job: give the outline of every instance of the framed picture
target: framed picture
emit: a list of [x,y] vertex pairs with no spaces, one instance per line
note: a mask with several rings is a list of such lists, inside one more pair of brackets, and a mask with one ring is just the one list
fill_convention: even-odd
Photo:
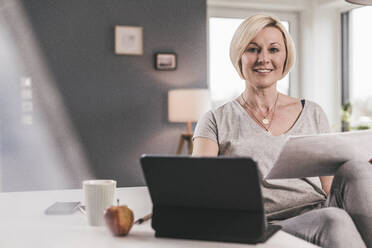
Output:
[[115,26],[115,54],[122,55],[142,55],[143,53],[143,29],[142,27],[130,26]]
[[160,70],[176,70],[177,66],[177,57],[175,53],[156,53],[155,56],[155,69]]

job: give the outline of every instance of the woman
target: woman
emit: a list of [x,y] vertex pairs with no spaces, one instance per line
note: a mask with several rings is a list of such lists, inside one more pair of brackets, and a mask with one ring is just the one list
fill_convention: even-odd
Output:
[[[329,132],[329,125],[325,114],[319,105],[310,101],[301,100],[279,93],[276,83],[288,73],[295,61],[295,49],[291,37],[276,17],[259,14],[246,19],[236,31],[230,46],[230,58],[241,78],[245,80],[246,89],[238,98],[204,115],[199,121],[195,130],[193,156],[215,156],[219,155],[238,156],[249,156],[258,162],[259,172],[263,179],[270,170],[288,135],[312,134]],[[277,222],[282,225],[283,230],[323,247],[367,247],[372,247],[372,216],[372,211],[368,209],[372,204],[372,195],[369,191],[369,178],[372,178],[372,168],[366,163],[350,161],[340,167],[334,178],[329,176],[317,178],[261,180],[265,209],[269,221]]]

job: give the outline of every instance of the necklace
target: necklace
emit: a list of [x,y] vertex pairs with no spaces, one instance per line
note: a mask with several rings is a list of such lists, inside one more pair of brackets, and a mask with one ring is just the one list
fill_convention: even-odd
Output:
[[[262,121],[259,121],[254,113],[250,108],[247,102],[244,97],[244,96],[243,92],[241,96],[244,102],[244,103],[243,107],[250,112],[252,116],[260,125],[262,127],[268,132],[270,133],[269,129],[270,129],[272,121],[274,118],[275,113],[278,99],[279,95],[279,93],[277,93],[276,99],[272,107],[271,107],[265,117],[262,113],[259,108],[259,110],[260,112],[263,117]],[[271,114],[272,111],[272,116],[271,120],[267,117]],[[267,127],[264,125],[268,125]]]

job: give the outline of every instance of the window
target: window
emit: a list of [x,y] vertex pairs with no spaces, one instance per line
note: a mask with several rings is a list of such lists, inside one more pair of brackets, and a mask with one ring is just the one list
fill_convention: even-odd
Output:
[[[231,40],[234,33],[237,28],[244,19],[243,17],[239,17],[234,13],[224,13],[222,14],[218,11],[213,10],[209,17],[209,88],[210,86],[212,100],[214,107],[220,106],[224,103],[237,97],[244,90],[245,86],[244,80],[241,79],[232,64],[229,57],[229,49]],[[292,83],[291,76],[288,75],[277,83],[277,87],[280,92],[296,96],[295,91],[295,86],[291,91]],[[290,31],[290,22],[280,17],[283,21],[282,22],[286,29]],[[294,18],[287,18],[292,21]],[[245,14],[244,16],[249,16],[249,14]]]
[[372,51],[370,47],[372,43],[372,34],[370,31],[370,23],[372,23],[372,7],[368,6],[352,10],[349,16],[349,61],[349,68],[348,97],[352,107],[352,114],[350,120],[351,128],[363,129],[372,126],[372,84],[371,63]]

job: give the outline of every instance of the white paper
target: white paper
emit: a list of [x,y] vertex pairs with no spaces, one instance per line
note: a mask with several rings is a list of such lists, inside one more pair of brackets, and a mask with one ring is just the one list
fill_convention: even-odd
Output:
[[295,178],[299,178],[330,175],[333,175],[340,165],[349,160],[354,159],[368,162],[372,157],[372,130],[367,130],[363,131],[357,131],[338,133],[298,136],[290,136],[284,146],[278,158],[273,167],[266,177],[266,179]]

